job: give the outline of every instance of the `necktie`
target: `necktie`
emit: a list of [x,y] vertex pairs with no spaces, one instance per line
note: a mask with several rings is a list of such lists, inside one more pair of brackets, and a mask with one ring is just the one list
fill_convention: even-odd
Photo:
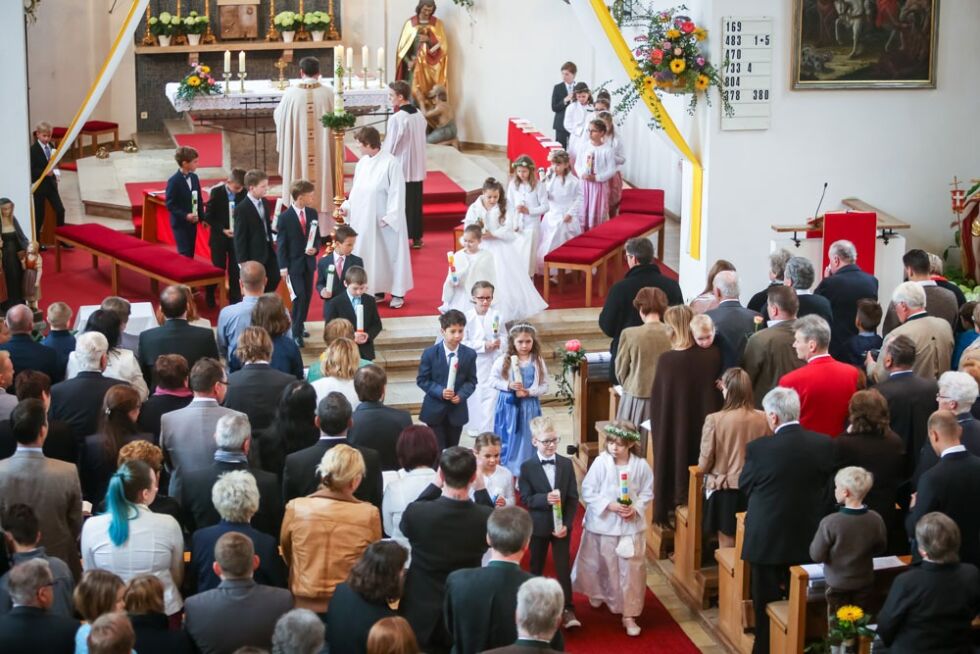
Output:
[[51,153],[50,145],[48,144],[44,144],[44,152],[47,159],[50,159]]
[[456,356],[456,352],[452,352],[448,353],[447,364],[450,369],[452,366],[453,360]]
[[336,270],[338,278],[343,279],[343,271],[345,256],[343,255],[338,255],[336,263]]
[[546,460],[541,460],[541,464],[544,465],[552,465],[552,466],[556,465],[556,463],[555,459],[548,459]]
[[306,229],[305,209],[298,212],[298,216],[302,232],[303,232],[305,236]]

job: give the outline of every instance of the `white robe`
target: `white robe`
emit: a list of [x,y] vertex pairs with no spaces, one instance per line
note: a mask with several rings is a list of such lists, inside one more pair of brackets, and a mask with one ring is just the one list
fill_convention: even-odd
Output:
[[588,130],[588,124],[594,114],[591,105],[583,105],[576,100],[569,104],[566,109],[563,125],[565,130],[569,133],[568,144],[568,153],[573,162],[578,156],[580,152],[589,141]]
[[515,266],[514,262],[519,260],[521,250],[517,242],[526,235],[517,231],[514,214],[509,211],[503,223],[500,219],[500,210],[497,204],[489,210],[483,205],[481,196],[470,206],[464,219],[464,225],[479,224],[484,228],[485,233],[481,248],[491,252],[495,262],[497,281],[495,292],[496,303],[510,319],[524,319],[540,312],[547,308],[547,304],[536,290],[524,267]]
[[[543,186],[539,183],[533,188],[526,182],[517,183],[515,179],[511,179],[506,194],[509,206],[514,213],[520,227],[527,237],[520,244],[522,257],[526,257],[528,264],[529,275],[533,276],[536,272],[535,257],[540,237],[541,217],[547,208],[546,199],[543,194]],[[523,206],[529,210],[527,214],[519,213],[517,208]]]
[[583,480],[581,497],[586,506],[584,528],[588,531],[600,534],[617,536],[644,532],[646,528],[646,521],[643,517],[647,506],[653,499],[653,473],[647,461],[635,455],[630,456],[627,472],[630,498],[638,516],[631,520],[626,520],[608,510],[608,505],[619,498],[619,474],[614,459],[606,452],[601,452],[595,459]]
[[382,150],[395,156],[402,166],[402,170],[405,182],[420,182],[424,180],[426,175],[426,129],[427,123],[421,112],[410,113],[406,111],[399,110],[394,112],[387,122],[385,137],[382,146]]
[[[319,221],[321,234],[328,233],[329,226],[324,218],[333,212],[333,182],[331,158],[331,131],[323,128],[320,118],[334,109],[334,94],[331,88],[319,84],[318,80],[304,80],[300,86],[293,86],[286,90],[273,115],[276,128],[277,148],[279,155],[278,169],[282,179],[282,198],[287,207],[290,203],[289,191],[291,183],[299,179],[306,179],[309,175],[308,162],[312,154],[318,179],[309,179],[316,187],[319,192],[315,206],[321,217]],[[311,153],[309,146],[309,136],[312,132],[315,147]]]
[[[582,198],[580,180],[569,172],[564,178],[550,173],[546,176],[541,185],[546,193],[547,203],[547,210],[542,220],[541,229],[541,236],[536,259],[538,273],[543,271],[544,257],[549,253],[570,239],[581,234]],[[563,218],[567,215],[572,215],[572,220],[566,223]]]
[[442,297],[443,302],[438,311],[442,313],[451,309],[456,309],[465,313],[473,307],[471,288],[477,281],[486,281],[497,287],[496,268],[493,255],[488,251],[481,249],[474,255],[470,255],[464,250],[457,251],[454,255],[457,283],[453,283],[451,274],[447,269],[447,275],[444,283]]
[[413,277],[409,250],[405,212],[405,188],[401,167],[396,159],[388,153],[380,152],[374,156],[364,156],[357,163],[349,199],[342,204],[348,215],[348,221],[358,235],[353,253],[363,259],[368,278],[368,286],[372,293],[386,292],[402,298],[413,286]]
[[616,154],[611,144],[607,142],[597,145],[588,142],[581,149],[579,158],[575,161],[574,168],[576,175],[580,178],[584,175],[590,173],[595,175],[595,181],[600,183],[607,182],[614,176],[618,168],[616,160]]
[[[507,344],[506,329],[506,316],[502,315],[494,304],[484,316],[478,316],[474,307],[465,312],[466,320],[463,343],[477,352],[477,388],[468,399],[469,422],[466,427],[467,432],[474,435],[493,430],[494,407],[498,391],[492,386],[490,377],[494,362],[502,350],[506,351]],[[490,352],[486,352],[486,342],[494,340],[493,324],[496,319],[499,330],[496,337],[500,339],[500,347]]]

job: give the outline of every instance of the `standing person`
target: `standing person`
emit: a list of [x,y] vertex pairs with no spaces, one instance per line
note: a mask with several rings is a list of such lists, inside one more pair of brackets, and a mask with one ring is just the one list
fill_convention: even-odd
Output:
[[535,260],[540,237],[541,225],[541,218],[547,209],[547,200],[534,162],[529,155],[521,154],[511,166],[513,172],[509,179],[506,195],[514,207],[517,228],[524,233],[524,238],[519,241],[520,253],[520,260],[527,259],[529,275],[533,277],[536,271],[536,264]]
[[258,300],[263,294],[266,283],[266,276],[265,269],[262,263],[254,261],[247,261],[237,265],[240,270],[240,286],[244,296],[240,301],[222,308],[219,313],[216,330],[217,343],[222,357],[228,360],[236,347],[238,337],[251,323],[251,315]]
[[194,148],[183,146],[176,148],[174,157],[180,169],[168,179],[165,193],[166,205],[170,215],[170,224],[178,253],[184,257],[194,258],[198,223],[203,205],[200,182],[196,172],[199,160],[198,152]]
[[245,185],[248,190],[246,198],[235,207],[233,237],[236,256],[239,264],[254,260],[264,266],[266,275],[265,292],[274,292],[278,286],[281,278],[273,246],[274,240],[272,232],[270,212],[264,200],[269,185],[267,173],[260,170],[249,170],[245,176]]
[[[240,168],[233,168],[225,182],[211,188],[203,219],[210,227],[209,242],[212,264],[227,271],[228,287],[228,300],[230,304],[240,302],[242,298],[238,260],[235,254],[231,219],[237,205],[245,199],[246,191],[244,184],[245,170]],[[206,300],[209,307],[215,307],[215,286],[208,286],[206,293]]]
[[[72,593],[75,583],[71,571],[65,562],[58,558],[47,554],[44,547],[40,545],[41,536],[38,516],[32,508],[25,504],[12,504],[7,508],[2,518],[5,542],[11,554],[11,566],[15,567],[25,562],[36,559],[47,561],[53,577],[51,614],[71,618],[73,614]],[[13,602],[10,592],[10,570],[0,577],[0,616],[10,612]]]
[[740,291],[738,275],[735,271],[721,271],[715,277],[713,283],[713,290],[718,302],[716,307],[704,313],[711,318],[717,329],[725,338],[735,351],[736,360],[742,360],[748,338],[762,327],[762,319],[761,314],[743,307],[739,301]]
[[586,232],[609,219],[610,181],[618,171],[612,144],[606,141],[607,125],[602,119],[589,120],[586,130],[587,140],[579,145],[578,155],[573,155],[575,172],[581,181],[583,202],[582,229]]
[[412,248],[417,249],[422,248],[423,222],[422,210],[423,196],[423,184],[426,174],[426,129],[427,123],[421,112],[411,103],[412,89],[408,82],[397,80],[389,84],[389,101],[392,107],[393,114],[387,123],[383,151],[394,156],[401,165],[405,184],[404,203],[408,237],[412,239]]
[[555,140],[560,143],[563,149],[567,149],[568,145],[569,133],[565,128],[564,123],[567,108],[575,99],[574,89],[575,85],[575,77],[577,73],[577,65],[569,61],[563,64],[561,68],[562,81],[554,86],[551,99],[551,108],[555,115],[553,122],[553,128],[555,132]]
[[556,654],[562,650],[552,648],[549,644],[555,637],[561,625],[562,615],[563,594],[559,584],[552,579],[532,578],[522,584],[517,595],[517,607],[515,613],[518,637],[513,644],[489,650],[485,654]]
[[[883,329],[885,336],[883,351],[895,337],[903,335],[909,337],[915,345],[915,359],[913,369],[915,373],[923,377],[937,379],[940,375],[949,370],[954,343],[953,330],[944,318],[931,315],[927,312],[927,293],[924,286],[914,281],[909,281],[901,284],[893,291],[889,311],[894,313],[900,324],[889,332]],[[870,352],[865,361],[866,370],[869,378],[879,382],[884,381],[886,377],[883,359],[880,355],[876,361]],[[938,287],[931,287],[936,291],[949,292]]]
[[0,277],[0,298],[5,298],[0,303],[0,307],[5,311],[20,304],[24,304],[24,269],[20,262],[20,258],[26,251],[29,245],[28,240],[14,214],[14,203],[8,198],[0,198],[0,236],[2,240],[2,273]]
[[[904,274],[909,283],[919,286],[923,291],[925,298],[922,305],[928,315],[945,320],[953,331],[959,322],[958,314],[959,305],[955,294],[948,289],[938,285],[932,277],[929,255],[921,249],[911,249],[903,255]],[[894,297],[888,307],[882,327],[882,335],[886,337],[901,324],[905,322],[897,310],[899,302]]]
[[440,453],[435,435],[430,428],[424,425],[412,425],[403,430],[398,439],[397,446],[397,456],[401,467],[396,478],[385,486],[382,507],[384,531],[393,540],[410,551],[410,543],[400,530],[401,517],[406,507],[437,479],[435,468],[439,461]]
[[[422,354],[416,382],[425,394],[419,416],[420,420],[429,426],[436,435],[440,450],[457,445],[463,427],[468,421],[467,399],[474,393],[477,381],[476,368],[476,353],[462,343],[466,322],[465,316],[457,310],[450,310],[438,317],[442,338],[441,342],[427,348]],[[447,388],[451,366],[457,366],[454,388]]]
[[794,347],[796,318],[799,305],[798,296],[788,287],[781,284],[773,284],[768,288],[765,309],[772,318],[768,321],[766,329],[761,329],[750,336],[746,342],[741,365],[749,375],[752,382],[756,407],[761,408],[763,396],[776,386],[784,375],[805,365],[805,361],[797,357]]
[[829,263],[825,271],[824,277],[814,290],[815,294],[827,298],[830,302],[833,316],[830,355],[839,360],[844,360],[846,353],[845,345],[850,338],[859,334],[856,322],[858,301],[862,299],[878,300],[878,280],[873,276],[863,271],[857,264],[857,251],[853,243],[846,240],[838,240],[831,244],[828,251]]
[[505,467],[500,465],[501,443],[501,438],[492,432],[484,432],[475,438],[473,449],[477,459],[478,474],[482,475],[486,489],[492,503],[498,507],[515,505],[515,479],[511,472]]
[[[355,245],[355,254],[365,262],[374,295],[382,300],[386,292],[391,294],[390,308],[397,309],[404,305],[404,296],[414,286],[408,241],[410,227],[406,225],[406,192],[410,185],[405,183],[404,162],[388,148],[383,152],[379,134],[374,127],[363,127],[354,135],[363,154],[356,166],[349,199],[344,202],[340,210],[360,236]],[[386,138],[385,144],[396,136],[390,133]]]
[[[539,274],[543,272],[544,257],[549,253],[570,239],[582,233],[582,200],[580,180],[572,172],[568,153],[564,150],[552,151],[550,156],[551,166],[542,181],[543,190],[548,208],[542,218],[540,239],[536,256],[536,269]],[[553,279],[558,274],[556,269],[553,273]]]
[[313,291],[314,274],[316,267],[316,256],[320,246],[320,231],[312,232],[313,223],[317,221],[317,212],[310,206],[314,199],[315,186],[310,181],[300,179],[293,182],[290,188],[291,206],[279,216],[276,249],[280,277],[287,280],[292,295],[291,318],[293,339],[301,349],[304,345],[304,337],[308,335],[305,329],[305,323]]
[[[352,339],[357,345],[360,357],[368,361],[374,360],[375,356],[374,341],[381,332],[383,327],[377,307],[377,299],[367,292],[370,280],[364,268],[353,265],[346,265],[344,272],[344,291],[336,296],[332,301],[325,303],[323,312],[325,325],[338,318],[343,318],[358,327]],[[363,323],[358,326],[357,315],[357,307],[361,307]]]
[[56,214],[56,225],[61,226],[65,224],[65,209],[58,190],[58,184],[60,180],[60,172],[56,169],[50,172],[42,179],[41,177],[54,151],[50,143],[52,130],[50,123],[41,121],[34,128],[35,142],[31,145],[30,152],[31,174],[32,185],[41,182],[33,193],[35,225],[35,233],[32,239],[39,242],[45,216],[45,199],[50,203]]
[[325,256],[321,257],[317,265],[316,291],[324,301],[324,313],[331,300],[342,292],[345,287],[344,281],[346,268],[356,266],[365,269],[365,263],[361,258],[353,253],[359,235],[350,225],[346,223],[337,227],[334,233],[333,248],[331,252]]
[[76,620],[52,613],[49,609],[52,605],[54,581],[48,562],[42,559],[34,559],[12,568],[10,575],[11,596],[16,605],[8,614],[0,617],[0,651],[7,653],[42,652],[56,654],[70,654],[75,651],[75,637],[79,624]]
[[473,306],[465,314],[467,323],[463,343],[477,352],[477,389],[468,399],[469,421],[466,431],[473,436],[493,429],[493,411],[497,394],[491,383],[492,366],[501,348],[501,332],[504,322],[494,302],[495,286],[488,281],[481,280],[472,285],[471,295]]
[[768,276],[769,280],[769,285],[762,290],[754,294],[746,305],[749,309],[760,313],[764,313],[768,297],[768,290],[774,286],[784,286],[785,268],[786,264],[791,257],[791,253],[784,249],[780,249],[770,253],[768,258],[769,264]]
[[574,86],[575,101],[570,103],[566,108],[563,123],[564,129],[569,133],[567,150],[574,166],[583,149],[589,140],[588,125],[593,113],[591,92],[587,84],[578,81]]
[[352,415],[352,425],[349,431],[349,439],[352,444],[374,449],[380,455],[382,470],[398,471],[397,441],[402,431],[412,425],[411,415],[405,411],[386,406],[384,402],[387,384],[387,375],[382,367],[370,364],[358,369],[354,376],[354,388],[360,403]]
[[168,286],[160,293],[160,308],[166,321],[162,325],[142,332],[139,339],[140,365],[148,386],[152,388],[156,382],[151,376],[158,356],[166,354],[181,354],[192,369],[199,360],[206,358],[217,359],[219,355],[214,333],[211,329],[192,325],[188,322],[189,304],[188,299],[178,286]]
[[346,580],[337,585],[332,599],[326,621],[329,651],[350,654],[365,654],[368,635],[374,624],[383,618],[397,616],[397,611],[390,606],[400,600],[403,587],[403,574],[408,554],[406,549],[392,540],[384,540],[370,544],[360,558],[353,566]]
[[625,157],[623,140],[617,135],[613,114],[606,110],[597,113],[597,117],[605,123],[607,128],[604,143],[610,146],[613,153],[615,165],[615,172],[609,181],[609,214],[610,218],[618,215],[622,198],[623,182],[622,168],[625,162]]
[[[443,286],[442,297],[443,302],[439,309],[441,313],[451,309],[456,309],[466,313],[472,311],[473,299],[473,290],[476,284],[490,284],[492,290],[496,284],[496,265],[493,255],[481,246],[483,238],[483,228],[478,223],[465,226],[461,241],[463,248],[453,254],[453,269],[448,270]],[[484,315],[490,306],[482,307]],[[476,308],[481,308],[478,303]]]

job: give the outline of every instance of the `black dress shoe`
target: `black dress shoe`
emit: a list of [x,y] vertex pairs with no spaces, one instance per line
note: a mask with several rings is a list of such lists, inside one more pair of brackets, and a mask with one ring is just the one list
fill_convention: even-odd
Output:
[[308,331],[304,330],[302,334],[303,338],[305,338],[310,337],[310,333]]

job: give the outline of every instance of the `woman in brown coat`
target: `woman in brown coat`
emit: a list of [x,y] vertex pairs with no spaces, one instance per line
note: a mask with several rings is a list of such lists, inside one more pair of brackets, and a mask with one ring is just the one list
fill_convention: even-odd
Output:
[[654,522],[663,525],[669,524],[669,515],[676,506],[687,502],[688,484],[688,467],[697,464],[702,426],[707,415],[722,408],[722,395],[715,385],[722,368],[722,355],[716,344],[705,348],[696,346],[690,328],[693,313],[688,306],[674,306],[665,312],[665,322],[671,331],[672,350],[660,356],[650,396],[650,416],[654,449]]
[[709,493],[704,508],[704,529],[705,533],[718,532],[719,547],[731,547],[735,546],[736,513],[747,508],[747,499],[738,488],[738,479],[744,465],[746,445],[753,440],[771,433],[764,413],[754,408],[753,389],[749,375],[742,368],[730,368],[722,375],[721,382],[724,404],[721,411],[707,415],[703,426],[698,467],[705,476],[705,490]]

